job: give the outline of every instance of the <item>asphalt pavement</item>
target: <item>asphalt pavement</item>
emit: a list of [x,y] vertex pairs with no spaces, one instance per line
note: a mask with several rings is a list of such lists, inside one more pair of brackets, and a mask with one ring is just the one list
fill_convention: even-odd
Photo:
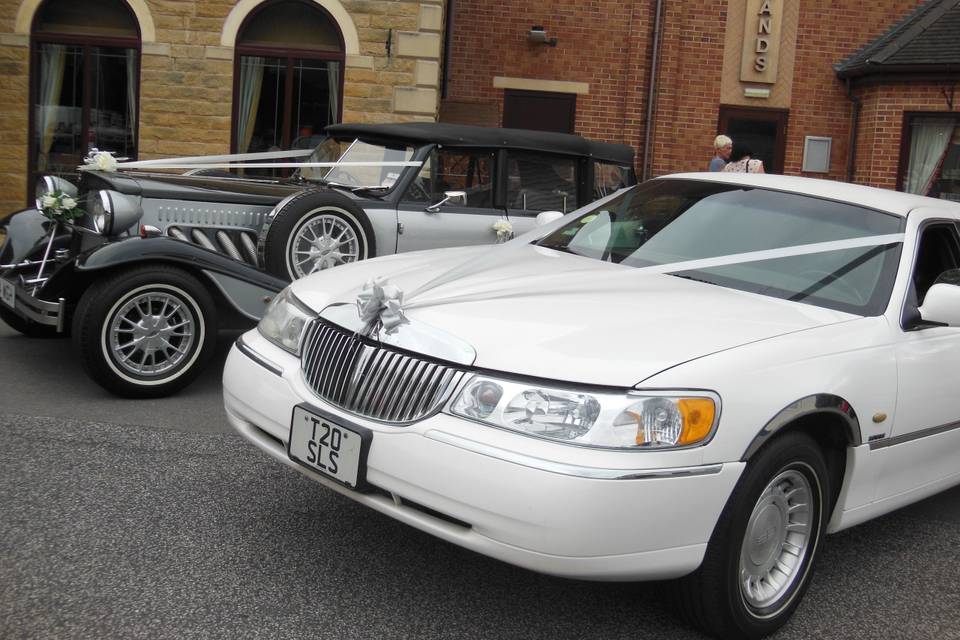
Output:
[[[604,584],[551,578],[506,565],[433,538],[362,507],[276,463],[226,428],[217,384],[229,338],[223,339],[217,360],[204,377],[183,395],[149,402],[115,400],[85,379],[65,341],[37,341],[16,336],[4,328],[0,337],[0,638],[359,638],[688,639],[701,638],[673,615],[668,591],[660,584]],[[960,558],[960,488],[828,538],[812,586],[793,620],[776,638],[960,640]]]

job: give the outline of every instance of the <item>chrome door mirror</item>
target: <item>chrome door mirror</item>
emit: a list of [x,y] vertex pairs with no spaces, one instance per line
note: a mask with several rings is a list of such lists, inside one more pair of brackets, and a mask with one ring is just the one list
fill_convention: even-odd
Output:
[[960,285],[960,270],[952,270],[943,273],[926,293],[923,303],[919,310],[920,316],[924,322],[935,323],[950,326],[960,326]]
[[428,212],[433,213],[439,212],[442,205],[448,203],[466,205],[466,191],[445,191],[444,194],[445,197],[440,201],[434,204],[427,206],[425,210]]

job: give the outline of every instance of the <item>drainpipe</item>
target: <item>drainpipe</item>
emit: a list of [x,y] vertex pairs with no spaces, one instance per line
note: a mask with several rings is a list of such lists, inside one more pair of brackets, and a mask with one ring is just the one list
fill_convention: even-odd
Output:
[[860,113],[862,106],[862,100],[853,94],[851,78],[846,78],[846,96],[853,104],[850,122],[850,132],[848,146],[849,149],[847,162],[846,177],[846,182],[853,182],[855,174],[856,165],[855,162],[857,138],[857,132]]
[[641,170],[641,182],[649,179],[651,170],[650,166],[652,162],[651,145],[651,140],[653,133],[653,126],[652,121],[654,110],[654,103],[656,92],[656,81],[659,65],[659,53],[662,28],[662,18],[663,0],[657,0],[654,25],[653,42],[648,91],[642,165]]

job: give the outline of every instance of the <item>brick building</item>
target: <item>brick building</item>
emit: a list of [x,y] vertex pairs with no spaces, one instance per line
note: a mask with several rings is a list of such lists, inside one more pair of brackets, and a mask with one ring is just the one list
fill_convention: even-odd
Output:
[[954,89],[960,70],[960,0],[880,0],[869,4],[828,0],[609,0],[520,2],[516,0],[0,0],[0,213],[22,207],[38,172],[70,172],[92,145],[140,158],[252,151],[311,145],[326,122],[433,120],[568,130],[601,140],[629,143],[637,149],[638,175],[705,169],[712,154],[711,141],[719,131],[751,145],[769,170],[952,196],[960,190],[960,137]]
[[553,0],[531,3],[508,0],[450,0],[451,32],[440,119],[452,121],[565,128],[589,137],[634,145],[638,150],[638,174],[649,176],[706,169],[717,132],[748,142],[770,171],[829,178],[960,198],[960,100],[954,102],[954,88],[960,72],[960,3],[956,0],[886,0],[870,3],[807,0],[640,0],[630,3],[603,0],[575,3]]

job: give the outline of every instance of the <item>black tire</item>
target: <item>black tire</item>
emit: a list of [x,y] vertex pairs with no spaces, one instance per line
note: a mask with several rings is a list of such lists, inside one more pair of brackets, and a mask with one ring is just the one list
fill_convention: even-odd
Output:
[[39,324],[28,319],[23,318],[4,306],[0,306],[0,319],[13,329],[26,336],[33,338],[59,338],[68,337],[67,333],[60,333],[52,326]]
[[[681,613],[694,625],[719,638],[740,640],[762,638],[779,629],[793,614],[808,586],[829,513],[831,491],[828,468],[823,453],[814,440],[801,432],[786,434],[767,444],[748,464],[722,513],[708,545],[703,563],[697,571],[676,582]],[[799,509],[794,517],[810,522],[806,546],[795,544],[800,538],[790,538],[790,543],[778,543],[778,534],[785,529],[779,518],[784,506],[765,502],[793,492],[798,505],[804,496],[804,482],[808,499],[806,515]],[[791,574],[778,570],[784,584],[777,586],[774,581],[765,583],[764,588],[773,589],[768,602],[760,600],[760,582],[753,582],[754,593],[741,586],[741,566],[745,566],[744,577],[765,573],[768,564],[776,565],[775,558],[788,558],[784,554],[787,546],[800,550]],[[753,545],[745,547],[744,542],[750,523]]]
[[[294,197],[279,210],[267,230],[262,249],[265,269],[278,277],[293,280],[308,274],[318,262],[317,270],[344,263],[366,259],[377,255],[373,231],[367,216],[359,206],[343,195],[329,190],[307,190]],[[355,244],[316,249],[320,253],[320,259],[304,264],[296,262],[295,252],[304,252],[303,244],[308,241],[307,234],[318,230],[325,231],[328,223],[331,229],[344,232],[355,239]],[[322,234],[316,241],[335,243],[339,238]],[[349,249],[343,253],[356,254],[342,259],[338,258],[340,248]],[[302,260],[311,260],[311,256],[305,256]]]
[[92,379],[110,392],[121,396],[137,398],[160,397],[172,394],[190,383],[206,366],[214,351],[217,334],[217,316],[215,303],[206,287],[188,271],[175,267],[161,264],[140,266],[115,273],[90,286],[81,299],[73,318],[73,343],[85,369]]

